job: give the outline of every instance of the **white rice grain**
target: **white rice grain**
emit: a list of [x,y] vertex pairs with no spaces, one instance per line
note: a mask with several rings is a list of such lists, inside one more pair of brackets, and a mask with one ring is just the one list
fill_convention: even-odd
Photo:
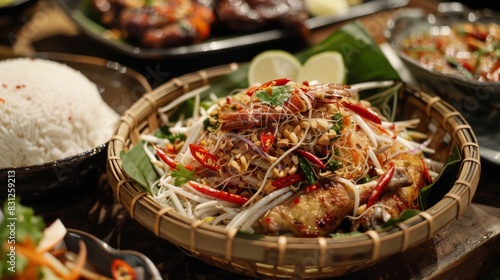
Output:
[[78,71],[64,64],[44,59],[17,58],[0,61],[0,168],[28,166],[56,160],[79,154],[103,144],[109,140],[120,116],[102,100],[96,85]]

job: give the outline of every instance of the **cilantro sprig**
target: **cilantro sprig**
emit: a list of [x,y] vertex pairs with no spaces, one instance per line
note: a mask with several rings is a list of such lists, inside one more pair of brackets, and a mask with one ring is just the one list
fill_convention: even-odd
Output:
[[268,104],[272,106],[281,106],[290,98],[292,91],[292,86],[288,85],[285,85],[281,86],[274,86],[270,87],[270,93],[268,90],[269,88],[264,89],[256,91],[255,96],[259,98],[262,102]]
[[183,165],[181,164],[177,164],[175,169],[172,170],[171,175],[175,180],[174,184],[177,186],[180,186],[188,182],[192,179],[194,174],[194,170],[190,171]]

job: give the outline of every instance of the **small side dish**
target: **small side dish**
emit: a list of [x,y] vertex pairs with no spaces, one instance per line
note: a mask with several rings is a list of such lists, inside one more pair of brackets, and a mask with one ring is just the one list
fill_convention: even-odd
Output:
[[388,22],[386,33],[386,37],[391,46],[407,68],[419,87],[444,99],[458,110],[474,129],[480,145],[483,158],[497,164],[500,147],[498,143],[500,96],[500,18],[496,13],[489,10],[470,10],[465,5],[455,2],[443,2],[438,5],[438,11],[432,14],[417,8],[405,8],[395,13]]
[[[134,251],[121,251],[112,249],[106,244],[90,234],[77,230],[66,228],[59,219],[55,221],[47,227],[42,217],[34,214],[33,209],[22,205],[18,199],[4,202],[3,212],[7,216],[0,218],[0,224],[3,229],[0,233],[1,254],[0,279],[120,279],[136,280],[147,279],[160,279],[160,275],[153,263],[146,256]],[[10,210],[15,208],[15,212]]]
[[419,62],[425,68],[445,74],[454,75],[467,80],[471,80],[483,82],[500,82],[500,25],[496,23],[491,23],[469,22],[467,23],[455,23],[450,26],[434,26],[427,29],[411,33],[401,44],[402,51]]

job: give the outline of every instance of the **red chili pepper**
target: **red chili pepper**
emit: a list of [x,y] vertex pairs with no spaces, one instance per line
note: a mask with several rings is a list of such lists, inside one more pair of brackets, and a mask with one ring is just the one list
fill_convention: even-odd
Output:
[[111,272],[113,279],[135,279],[137,278],[135,270],[131,267],[128,263],[121,259],[115,259],[112,261],[111,268]]
[[[155,149],[156,153],[160,159],[170,167],[170,168],[175,169],[179,163],[178,163],[167,155],[164,151],[153,143],[151,143],[152,145]],[[184,164],[183,165],[186,169],[190,171],[194,170],[194,167],[190,165]]]
[[289,78],[282,78],[280,79],[273,80],[265,83],[260,86],[253,87],[247,90],[246,94],[249,96],[253,96],[254,93],[259,90],[270,87],[275,86],[279,86],[287,84],[291,79]]
[[424,170],[424,175],[426,182],[426,184],[430,184],[432,181],[427,165],[425,161],[426,160],[422,158],[421,161],[422,159],[422,163]]
[[306,187],[306,193],[308,193],[317,189],[317,185],[315,184],[313,184]]
[[177,152],[174,145],[170,143],[167,143],[166,146],[167,151],[171,153],[177,153]]
[[471,32],[471,36],[483,42],[485,42],[488,37],[488,32],[486,32],[476,27],[475,29],[474,27],[472,34]]
[[301,149],[297,149],[296,151],[314,164],[318,165],[321,169],[326,169],[326,165],[315,155],[310,152]]
[[278,189],[288,186],[292,185],[299,182],[303,180],[304,178],[301,174],[297,173],[295,174],[289,175],[278,179],[272,182],[271,185]]
[[436,45],[437,49],[442,50],[444,48],[445,44],[442,39],[438,38],[436,41]]
[[212,170],[217,171],[219,171],[220,167],[217,163],[218,159],[216,156],[211,154],[206,150],[198,145],[190,144],[189,146],[191,153],[195,159],[205,167]]
[[458,62],[463,66],[461,67],[463,67],[469,71],[469,72],[474,73],[475,71],[474,66],[466,60],[462,60]]
[[497,59],[496,63],[495,64],[492,68],[491,67],[489,73],[493,78],[494,76],[493,81],[497,81],[498,82],[500,78],[500,75],[495,75],[495,74],[500,68],[500,59]]
[[153,143],[151,143],[152,145],[155,149],[156,153],[162,161],[172,168],[176,168],[176,163],[173,159],[166,155],[166,153],[161,149]]
[[265,130],[261,132],[260,137],[261,147],[262,151],[267,152],[272,146],[275,140],[275,137],[271,130],[267,129],[265,129]]
[[[177,168],[177,164],[181,164],[179,163],[178,163],[170,157],[161,149],[153,143],[151,143],[155,149],[156,153],[161,160],[173,169]],[[192,165],[188,164],[183,164],[183,165],[187,170],[192,171],[195,169]]]
[[377,124],[381,124],[382,123],[379,117],[370,111],[366,108],[358,104],[348,103],[350,102],[342,102],[342,103],[346,108],[359,115],[363,118],[371,121]]
[[189,181],[188,184],[196,190],[206,195],[222,200],[234,203],[241,205],[245,204],[248,200],[246,197],[236,194],[216,189],[191,181]]
[[394,175],[395,171],[395,167],[393,163],[391,163],[389,169],[386,173],[382,175],[370,196],[367,204],[367,208],[371,206],[377,201],[381,194],[384,188],[387,186]]

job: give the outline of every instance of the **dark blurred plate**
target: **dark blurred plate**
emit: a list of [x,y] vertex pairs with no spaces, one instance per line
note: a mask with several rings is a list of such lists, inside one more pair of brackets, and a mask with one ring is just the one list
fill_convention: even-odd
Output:
[[443,2],[438,5],[438,13],[428,13],[418,8],[404,8],[395,13],[388,22],[386,33],[387,41],[409,71],[417,84],[425,90],[435,94],[446,100],[462,114],[473,128],[481,148],[481,156],[495,164],[500,164],[500,82],[483,82],[467,80],[457,76],[443,74],[424,67],[416,60],[402,51],[402,41],[415,32],[428,30],[434,26],[450,26],[454,23],[461,22],[477,22],[488,23],[492,22],[500,24],[500,15],[493,10],[472,10],[458,2]]
[[87,262],[91,264],[96,270],[100,274],[108,277],[112,277],[111,269],[114,261],[118,259],[125,262],[135,271],[137,280],[154,279],[161,279],[161,276],[158,270],[151,260],[141,253],[129,250],[117,250],[111,247],[107,244],[94,236],[82,231],[73,229],[68,229],[66,236],[64,238],[64,243],[69,251],[77,253],[79,252],[79,241],[83,241],[86,246],[87,252]]
[[21,11],[21,10],[29,5],[33,4],[37,2],[37,0],[11,0],[13,1],[7,0],[1,0],[0,3],[0,15],[13,15]]
[[[76,23],[83,32],[93,39],[127,55],[134,57],[145,58],[163,58],[185,56],[208,55],[222,51],[248,47],[285,39],[296,35],[284,29],[275,29],[244,35],[215,36],[201,43],[193,45],[159,49],[144,48],[130,44],[123,40],[111,39],[106,34],[108,30],[103,27],[86,16],[82,11],[85,4],[85,0],[56,0],[66,12],[71,19]],[[318,29],[336,23],[366,15],[379,11],[406,6],[409,0],[366,0],[364,3],[350,7],[346,13],[331,16],[311,17],[306,22],[307,27],[312,30]]]
[[16,37],[15,30],[16,26],[19,26],[28,21],[32,16],[35,9],[36,4],[39,0],[0,0],[0,44],[11,44]]
[[[99,146],[80,154],[52,162],[24,167],[8,168],[0,168],[0,182],[12,182],[15,186],[15,195],[20,197],[30,206],[34,207],[35,202],[47,204],[64,202],[70,200],[65,199],[61,201],[58,197],[66,196],[70,193],[75,194],[80,194],[97,187],[98,180],[105,170],[106,160],[107,142]],[[151,86],[143,76],[134,70],[117,63],[100,58],[58,53],[37,53],[34,57],[52,60],[65,64],[79,71],[96,84],[104,101],[120,115],[121,115],[137,100],[146,92],[151,90]],[[17,57],[16,55],[4,49],[0,49],[0,60]],[[8,189],[6,184],[0,191],[0,200],[6,197]]]

